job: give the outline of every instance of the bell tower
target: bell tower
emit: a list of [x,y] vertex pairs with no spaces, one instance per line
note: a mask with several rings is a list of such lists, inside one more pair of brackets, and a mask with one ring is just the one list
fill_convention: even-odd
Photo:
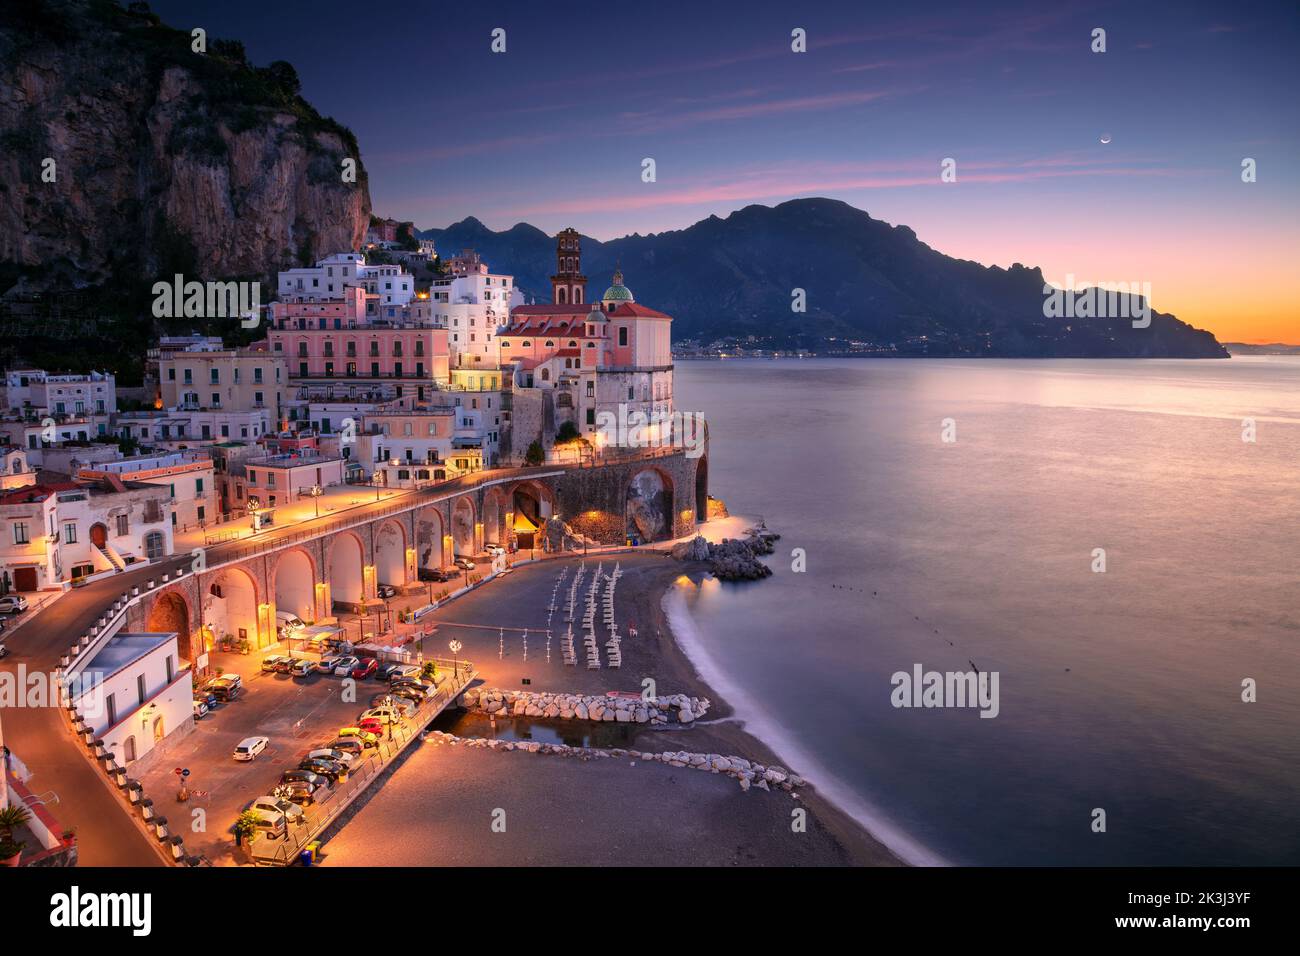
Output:
[[553,290],[553,304],[585,304],[586,276],[581,273],[581,263],[580,236],[576,229],[571,227],[563,230],[557,234],[557,271],[551,278]]

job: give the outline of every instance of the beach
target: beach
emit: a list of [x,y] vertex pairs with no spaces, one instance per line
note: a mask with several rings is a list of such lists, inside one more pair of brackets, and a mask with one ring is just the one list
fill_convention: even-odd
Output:
[[[817,791],[815,778],[794,791],[743,789],[729,776],[626,757],[593,758],[485,749],[445,743],[433,734],[393,770],[324,844],[324,865],[717,865],[900,865],[893,853]],[[653,680],[656,695],[684,694],[711,699],[708,715],[691,725],[618,725],[567,720],[497,720],[496,735],[650,752],[685,751],[732,755],[801,773],[748,731],[729,703],[706,683],[676,641],[663,606],[664,596],[683,575],[702,576],[707,569],[649,551],[588,557],[586,582],[597,562],[608,572],[617,560],[623,573],[617,586],[616,617],[623,637],[623,668],[592,670],[577,667],[562,664],[563,600],[581,557],[534,562],[455,600],[434,614],[438,634],[425,643],[425,655],[446,656],[450,640],[461,642],[460,656],[474,662],[482,686],[508,690],[594,694],[614,691],[641,694],[644,680]],[[445,715],[434,726],[466,737],[493,733],[485,718]],[[553,588],[562,569],[566,569],[551,626],[550,662],[546,660],[546,622]]]

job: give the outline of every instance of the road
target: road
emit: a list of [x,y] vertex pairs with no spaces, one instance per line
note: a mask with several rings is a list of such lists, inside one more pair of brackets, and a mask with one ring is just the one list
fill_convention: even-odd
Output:
[[[85,758],[57,708],[0,707],[6,743],[33,773],[28,785],[38,797],[49,795],[50,809],[63,826],[77,830],[80,866],[154,866],[163,862],[147,836],[127,818],[128,813],[104,775]],[[11,652],[0,665],[0,670],[15,671],[23,664],[28,672],[52,673],[67,650],[123,592],[193,562],[188,553],[127,570],[70,591],[40,611],[7,641]],[[398,494],[330,515],[260,532],[256,537],[216,544],[205,550],[206,564],[212,567],[289,542],[330,533],[336,529],[397,510],[404,510],[472,489],[481,484],[505,478],[524,478],[560,471],[572,466],[543,466],[532,468],[487,470],[427,488]]]

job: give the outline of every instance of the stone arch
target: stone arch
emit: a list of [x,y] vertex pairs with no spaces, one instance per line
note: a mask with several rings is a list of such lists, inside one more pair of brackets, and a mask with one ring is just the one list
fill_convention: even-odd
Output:
[[448,563],[444,541],[444,520],[438,506],[430,506],[420,510],[416,517],[416,555],[418,568],[428,570],[437,570]]
[[96,522],[90,526],[89,533],[90,540],[92,545],[97,548],[103,548],[107,545],[108,531],[107,526],[101,522]]
[[516,483],[510,488],[509,512],[511,520],[510,530],[518,547],[522,549],[532,549],[538,545],[540,530],[547,519],[553,515],[555,502],[552,490],[543,482],[529,480]]
[[507,515],[510,510],[504,491],[498,486],[491,486],[484,492],[482,517],[484,545],[493,544],[503,546],[507,544],[508,537],[507,524]]
[[384,522],[376,529],[374,542],[376,577],[377,582],[398,587],[407,584],[406,559],[406,531],[399,521],[389,520]]
[[475,530],[477,515],[472,498],[468,495],[463,495],[455,499],[452,508],[451,532],[453,539],[453,550],[456,555],[466,556],[475,554],[477,550]]
[[156,633],[176,632],[178,642],[178,652],[182,659],[189,661],[193,660],[191,644],[191,622],[193,618],[188,599],[184,593],[177,589],[169,589],[161,593],[156,597],[147,617],[145,631]]
[[706,521],[708,517],[708,458],[706,454],[697,460],[695,475],[695,513],[694,518],[697,523]]
[[202,594],[203,620],[217,640],[229,633],[237,640],[248,639],[254,648],[269,643],[269,635],[262,633],[264,629],[259,622],[259,591],[256,580],[248,570],[239,566],[232,566],[221,570],[209,578]]
[[327,563],[332,602],[355,605],[364,603],[367,596],[364,592],[364,546],[358,537],[350,532],[343,532],[334,536],[330,549]]
[[311,554],[302,548],[294,548],[280,553],[272,572],[271,584],[275,608],[279,611],[289,611],[305,622],[314,622],[316,618],[316,586],[317,580],[316,563]]
[[628,480],[623,497],[626,534],[643,542],[652,542],[672,537],[674,525],[674,492],[672,477],[660,468],[650,467],[637,472]]

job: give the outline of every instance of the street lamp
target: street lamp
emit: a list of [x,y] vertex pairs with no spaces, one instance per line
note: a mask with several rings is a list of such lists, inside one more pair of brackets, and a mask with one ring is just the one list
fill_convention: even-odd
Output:
[[261,509],[259,500],[251,497],[248,502],[247,509],[252,517],[252,523],[251,527],[254,534],[259,530],[258,514]]
[[310,493],[314,500],[315,508],[315,516],[319,518],[319,498],[323,492],[323,490],[319,484],[312,486]]
[[393,696],[390,694],[385,696],[384,700],[385,704],[388,709],[387,734],[388,740],[392,741],[392,717],[395,712],[393,709]]
[[458,661],[455,656],[462,650],[463,644],[458,640],[454,639],[449,642],[449,648],[453,654],[454,670],[456,679],[459,680],[459,674]]

